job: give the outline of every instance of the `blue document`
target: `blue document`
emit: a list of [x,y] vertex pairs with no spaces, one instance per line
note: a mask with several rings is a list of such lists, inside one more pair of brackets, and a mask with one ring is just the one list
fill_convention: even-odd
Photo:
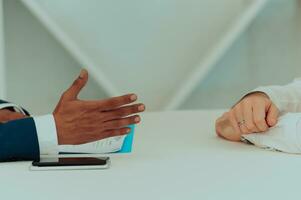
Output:
[[97,141],[79,145],[60,145],[59,148],[59,152],[62,153],[89,153],[100,154],[121,153],[130,153],[132,150],[133,141],[135,128],[135,125],[130,125],[131,131],[127,135],[123,136],[117,136],[104,139]]
[[115,153],[130,153],[132,150],[133,141],[135,128],[135,125],[130,125],[129,127],[131,128],[131,132],[125,137],[121,150]]

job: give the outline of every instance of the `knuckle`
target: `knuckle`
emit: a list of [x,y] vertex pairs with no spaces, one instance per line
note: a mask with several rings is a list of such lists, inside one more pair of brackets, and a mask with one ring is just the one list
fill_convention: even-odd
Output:
[[116,122],[116,126],[121,127],[122,125],[123,127],[125,123],[124,120],[119,120],[121,121]]
[[117,115],[122,116],[123,116],[127,115],[127,111],[124,109],[122,109],[118,111]]
[[130,118],[126,120],[125,119],[125,124],[123,125],[127,125],[137,123],[135,120],[136,117],[132,117]]
[[78,78],[75,80],[74,81],[72,84],[73,86],[77,86],[80,82],[81,80]]
[[142,105],[134,105],[136,106],[132,106],[131,109],[131,113],[133,113],[140,112],[139,107],[140,106]]
[[244,99],[241,103],[243,107],[249,106],[251,104],[249,99]]
[[114,98],[109,101],[109,105],[113,106],[117,105],[118,101],[118,99]]
[[128,96],[122,96],[117,98],[116,99],[116,103],[120,103],[119,102],[123,104],[130,102],[130,97]]
[[254,104],[257,105],[264,105],[268,104],[268,101],[266,100],[264,100],[260,98],[256,98],[255,100],[254,98]]
[[67,91],[64,91],[61,96],[61,97],[65,98],[63,97],[67,97],[68,93]]
[[108,130],[109,128],[109,124],[108,123],[104,123],[101,128],[103,130]]
[[112,136],[116,135],[117,131],[116,129],[114,130],[109,131],[109,135]]
[[131,123],[131,120],[129,119],[124,119],[117,121],[116,124],[117,127],[123,127]]
[[120,129],[115,131],[115,135],[120,135],[125,134],[125,129]]
[[104,125],[104,128],[108,129],[107,130],[115,127],[118,126],[118,121],[116,120],[112,120],[114,121],[110,121],[108,124]]
[[123,134],[123,129],[115,129],[117,130],[113,130],[111,133],[112,137],[113,136],[123,135],[124,133]]
[[76,80],[72,83],[71,87],[67,90],[75,89],[79,89],[80,85],[80,81],[79,80]]
[[124,128],[120,130],[119,134],[122,135],[126,134],[128,130],[127,128]]
[[131,102],[132,101],[131,98],[132,95],[128,95],[124,97],[123,100],[125,103]]

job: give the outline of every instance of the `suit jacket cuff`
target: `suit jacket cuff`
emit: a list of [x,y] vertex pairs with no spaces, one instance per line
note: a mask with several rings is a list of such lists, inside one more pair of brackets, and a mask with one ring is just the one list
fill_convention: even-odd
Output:
[[55,122],[54,118],[52,114],[48,114],[48,115],[33,117],[35,124],[38,138],[40,151],[40,155],[54,155],[58,154],[58,144],[56,128]]

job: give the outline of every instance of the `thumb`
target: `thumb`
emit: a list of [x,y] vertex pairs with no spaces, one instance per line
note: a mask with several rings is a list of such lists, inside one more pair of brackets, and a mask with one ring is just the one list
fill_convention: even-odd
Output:
[[270,107],[267,112],[267,119],[266,119],[269,126],[272,127],[276,125],[278,118],[279,114],[279,110],[278,109],[275,105],[275,104],[272,103]]
[[64,100],[67,100],[65,99],[71,100],[76,99],[78,95],[82,89],[86,84],[88,80],[88,74],[87,70],[83,69],[82,69],[79,76],[78,77],[72,84],[69,88],[69,89],[66,90],[64,94]]

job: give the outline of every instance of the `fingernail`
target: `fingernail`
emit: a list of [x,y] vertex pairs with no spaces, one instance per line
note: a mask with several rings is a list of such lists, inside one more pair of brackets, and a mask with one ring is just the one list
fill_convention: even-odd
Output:
[[131,130],[129,127],[126,131],[126,133],[129,133]]
[[139,105],[138,107],[138,111],[144,111],[145,110],[145,106],[143,105]]
[[135,117],[134,121],[137,122],[139,122],[140,121],[140,117]]
[[130,96],[130,99],[133,101],[137,99],[137,95],[134,94]]
[[82,69],[79,76],[80,78],[84,78],[84,76],[86,72],[86,70],[84,69]]

